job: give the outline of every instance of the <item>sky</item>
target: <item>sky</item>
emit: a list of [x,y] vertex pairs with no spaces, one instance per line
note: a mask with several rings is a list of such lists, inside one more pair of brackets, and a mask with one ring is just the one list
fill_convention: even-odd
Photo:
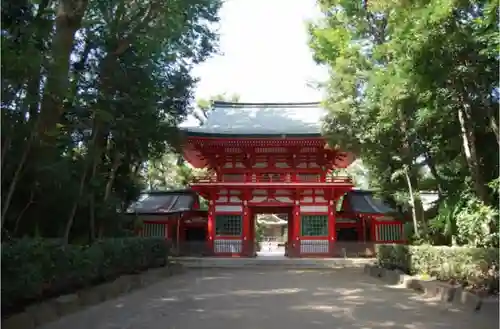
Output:
[[316,65],[312,59],[312,54],[307,44],[306,21],[320,16],[314,0],[226,0],[220,12],[219,32],[220,36],[220,54],[214,56],[195,68],[194,75],[200,79],[196,91],[196,98],[208,98],[219,93],[238,94],[241,102],[308,102],[321,100],[321,92],[309,86],[309,83],[326,79],[327,73],[325,69]]

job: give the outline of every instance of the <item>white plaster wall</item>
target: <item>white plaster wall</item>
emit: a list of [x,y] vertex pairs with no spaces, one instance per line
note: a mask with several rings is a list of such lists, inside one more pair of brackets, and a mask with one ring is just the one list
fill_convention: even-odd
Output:
[[328,214],[328,206],[326,205],[301,205],[300,208],[300,213],[316,212],[321,213],[319,212]]
[[267,199],[267,196],[255,196],[249,201],[253,203],[258,203],[262,202]]
[[243,209],[242,205],[216,205],[215,207],[215,211],[218,212],[242,212]]
[[266,168],[268,166],[267,162],[260,162],[256,163],[253,167],[254,168]]
[[290,166],[285,162],[276,162],[276,167],[279,168],[290,168]]
[[284,196],[276,196],[275,199],[281,202],[286,203],[293,203],[293,202],[292,198]]
[[242,202],[240,198],[235,196],[231,196],[229,200],[229,202],[234,203],[240,203]]

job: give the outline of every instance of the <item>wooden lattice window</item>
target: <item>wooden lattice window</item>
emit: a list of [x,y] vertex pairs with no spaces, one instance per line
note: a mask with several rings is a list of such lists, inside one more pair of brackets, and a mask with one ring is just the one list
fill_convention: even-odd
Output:
[[398,241],[402,240],[401,231],[401,226],[397,224],[393,224],[381,225],[380,224],[376,226],[376,240],[379,241]]
[[328,236],[328,215],[302,215],[301,218],[301,236]]
[[144,237],[165,237],[165,226],[166,225],[162,224],[145,223],[141,234]]
[[215,222],[215,232],[217,236],[240,236],[242,233],[242,215],[216,215]]

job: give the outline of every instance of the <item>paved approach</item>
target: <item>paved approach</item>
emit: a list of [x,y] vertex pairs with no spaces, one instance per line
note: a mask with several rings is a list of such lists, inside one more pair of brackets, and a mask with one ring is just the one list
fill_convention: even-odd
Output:
[[363,274],[361,269],[315,270],[254,269],[207,269],[191,270],[184,274],[172,277],[142,290],[108,301],[44,326],[44,329],[198,329],[311,329],[317,328],[342,329],[452,329],[488,329],[499,328],[495,319],[468,312],[444,310],[408,291],[385,286],[379,281]]

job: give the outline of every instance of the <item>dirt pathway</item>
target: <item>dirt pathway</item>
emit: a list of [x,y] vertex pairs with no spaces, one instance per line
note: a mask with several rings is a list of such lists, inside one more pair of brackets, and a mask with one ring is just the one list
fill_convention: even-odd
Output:
[[380,282],[361,273],[362,269],[345,269],[320,271],[236,269],[211,269],[207,270],[191,270],[185,274],[173,277],[140,291],[95,306],[42,327],[46,329],[140,329],[144,328],[155,329],[304,329],[315,328],[344,329],[376,329],[380,328],[423,329],[498,329],[498,319],[482,315],[442,309],[408,291],[386,287]]

